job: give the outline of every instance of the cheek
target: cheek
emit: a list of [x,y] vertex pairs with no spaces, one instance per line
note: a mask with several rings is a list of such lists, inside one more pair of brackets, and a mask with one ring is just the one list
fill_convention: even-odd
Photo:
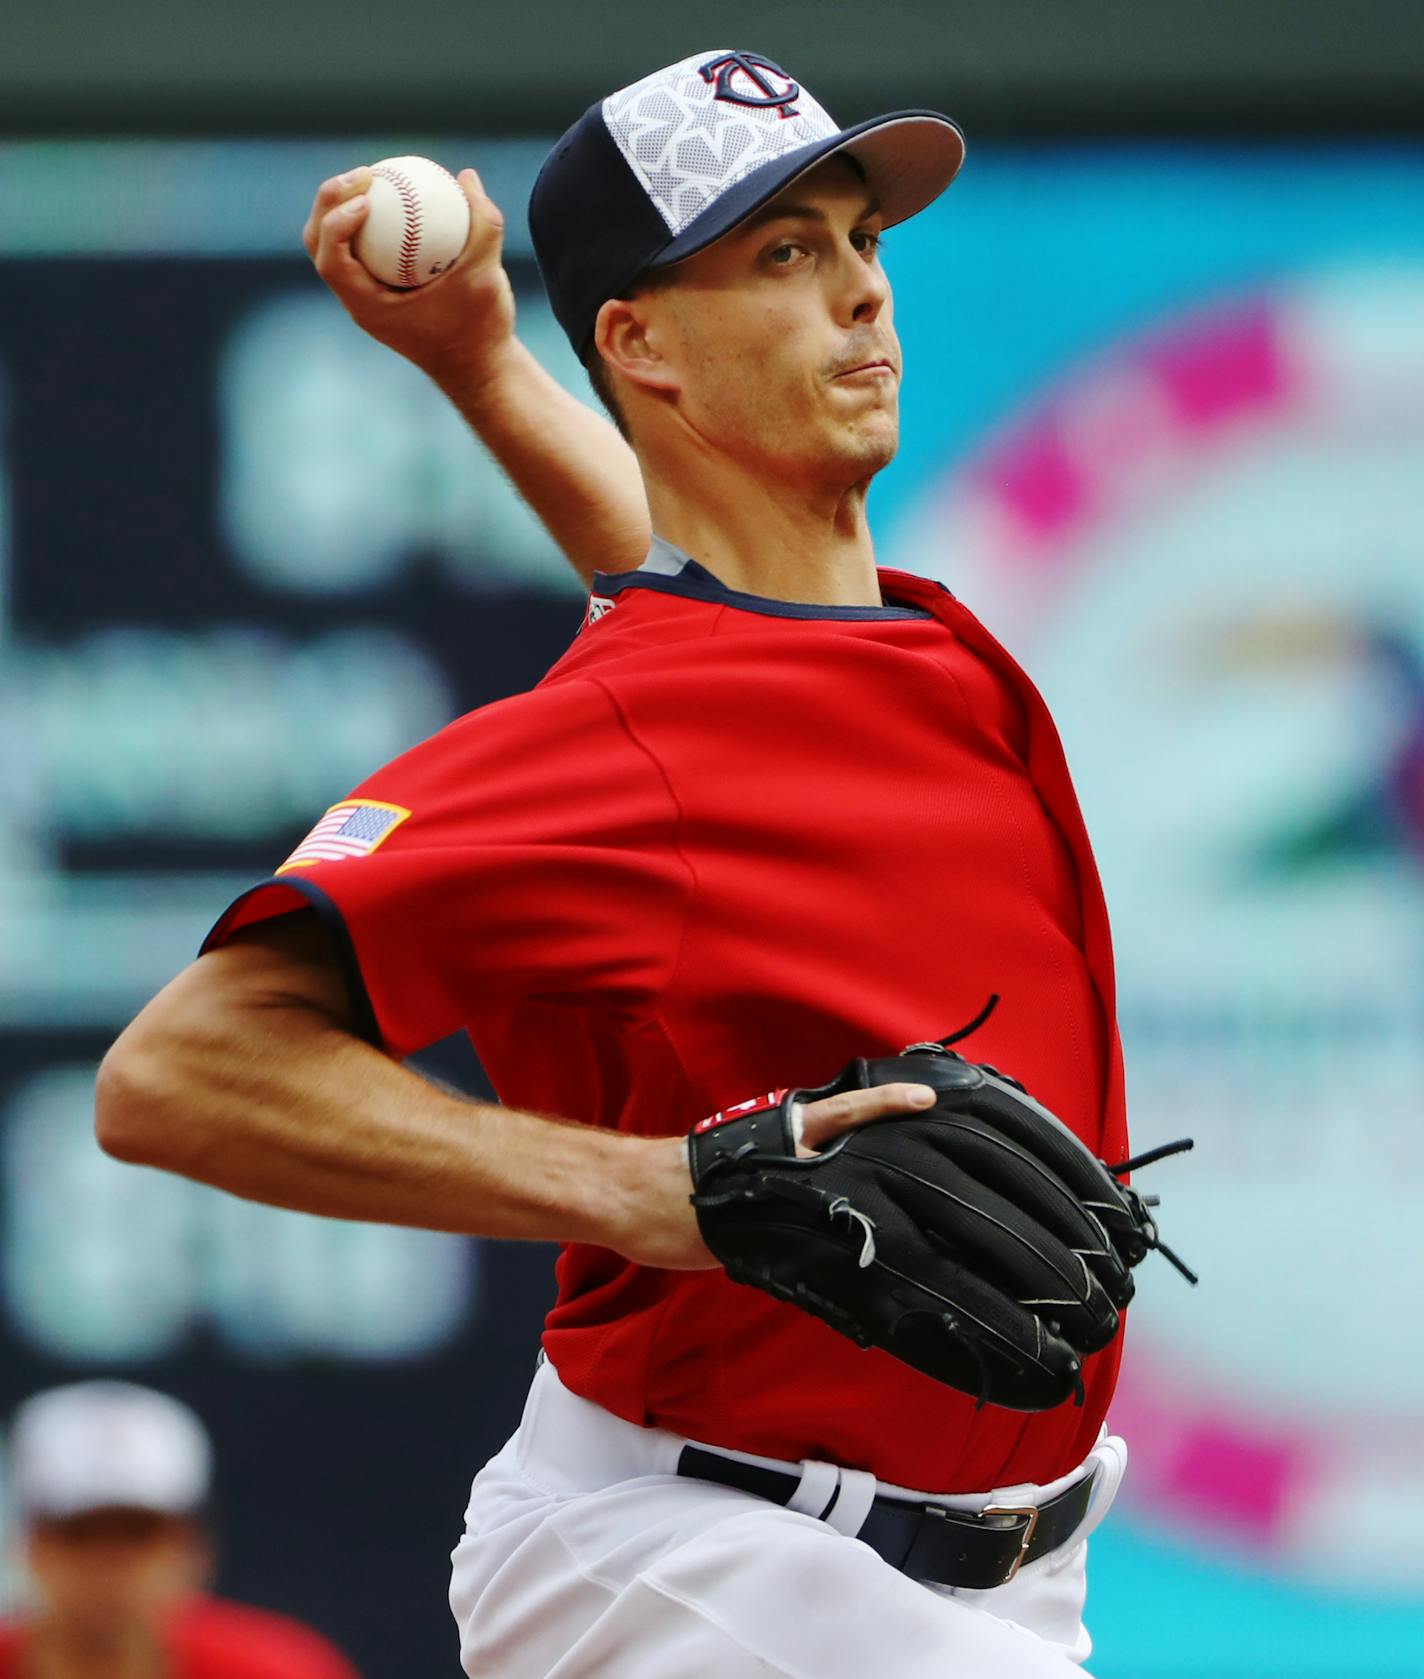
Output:
[[779,312],[744,310],[722,319],[712,316],[699,322],[697,330],[683,341],[689,367],[695,369],[695,404],[706,412],[734,419],[741,429],[756,431],[784,409],[794,389],[797,358],[793,341],[793,324]]
[[770,299],[749,308],[743,301],[734,309],[703,308],[679,322],[678,352],[688,373],[687,410],[701,428],[720,438],[756,439],[760,447],[780,450],[788,436],[804,436],[819,423],[827,405],[823,370],[834,349],[803,302]]
[[788,421],[795,420],[809,425],[825,404],[824,369],[831,351],[805,309],[768,309],[759,327],[757,350],[761,404],[757,420],[784,430]]

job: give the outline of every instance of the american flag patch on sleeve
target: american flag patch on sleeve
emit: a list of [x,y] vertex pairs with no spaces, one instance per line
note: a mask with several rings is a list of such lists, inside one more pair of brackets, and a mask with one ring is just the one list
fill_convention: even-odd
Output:
[[274,873],[278,874],[295,868],[370,855],[412,812],[397,805],[366,799],[349,799],[331,807]]

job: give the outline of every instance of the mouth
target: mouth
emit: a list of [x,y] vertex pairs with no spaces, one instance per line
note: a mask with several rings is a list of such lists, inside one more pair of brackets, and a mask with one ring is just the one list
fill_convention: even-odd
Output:
[[898,376],[894,365],[886,358],[878,358],[863,362],[837,372],[833,377],[835,381],[865,378],[873,379],[882,378],[894,379]]

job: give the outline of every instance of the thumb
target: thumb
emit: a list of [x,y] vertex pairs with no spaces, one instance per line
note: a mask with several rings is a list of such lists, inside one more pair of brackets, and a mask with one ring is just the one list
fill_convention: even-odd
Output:
[[464,263],[474,267],[497,264],[501,261],[504,224],[502,212],[485,193],[480,178],[474,169],[467,167],[459,172],[457,180],[465,195],[470,208],[471,227],[463,255]]
[[901,1082],[851,1090],[800,1106],[800,1141],[811,1151],[818,1149],[846,1130],[878,1120],[926,1110],[936,1102],[936,1092],[927,1085]]

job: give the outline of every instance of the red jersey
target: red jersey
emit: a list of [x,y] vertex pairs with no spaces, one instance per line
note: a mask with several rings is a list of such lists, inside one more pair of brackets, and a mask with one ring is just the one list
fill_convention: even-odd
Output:
[[[168,1679],[357,1679],[356,1671],[336,1647],[298,1621],[215,1598],[196,1597],[165,1624],[162,1641]],[[25,1679],[26,1653],[32,1630],[29,1622],[0,1623],[0,1679]]]
[[[474,711],[376,773],[305,840],[280,871],[228,909],[205,949],[239,926],[311,903],[335,926],[369,1004],[373,1036],[401,1057],[464,1026],[503,1102],[647,1135],[681,1134],[703,1116],[772,1087],[827,1082],[853,1055],[879,1055],[956,1030],[996,992],[1003,1001],[964,1049],[1009,1071],[1108,1160],[1127,1153],[1108,923],[1099,882],[1058,737],[1043,700],[1013,660],[941,584],[882,569],[883,607],[801,607],[729,590],[693,561],[675,576],[642,570],[597,578],[584,630],[534,691]],[[1087,1403],[1029,1416],[975,1402],[719,1271],[669,1273],[640,1267],[605,1249],[566,1247],[543,1345],[568,1387],[633,1422],[772,1457],[829,1459],[926,1491],[969,1491],[1060,1476],[1094,1444],[1114,1384],[1120,1341],[1085,1364]]]

